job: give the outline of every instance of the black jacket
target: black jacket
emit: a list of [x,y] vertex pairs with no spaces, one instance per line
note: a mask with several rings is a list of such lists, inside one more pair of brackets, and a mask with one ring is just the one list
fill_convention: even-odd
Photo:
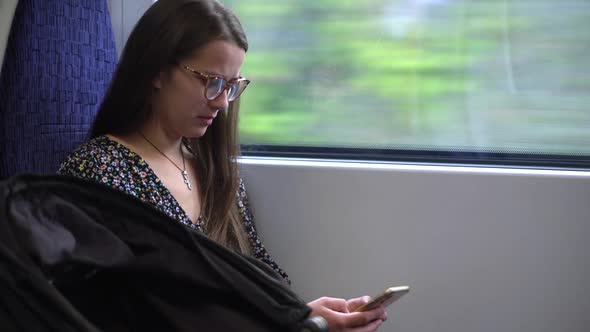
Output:
[[309,307],[284,284],[276,273],[258,260],[234,253],[134,198],[101,185],[69,177],[23,175],[0,182],[0,331],[234,331],[301,331],[308,322]]

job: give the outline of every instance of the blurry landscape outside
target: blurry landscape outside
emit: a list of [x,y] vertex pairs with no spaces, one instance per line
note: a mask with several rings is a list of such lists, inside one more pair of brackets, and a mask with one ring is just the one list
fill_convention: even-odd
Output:
[[590,155],[590,0],[400,0],[224,0],[241,18],[251,43],[242,74],[254,81],[241,99],[240,132],[242,143],[246,144],[451,150],[456,151],[535,152],[553,154]]

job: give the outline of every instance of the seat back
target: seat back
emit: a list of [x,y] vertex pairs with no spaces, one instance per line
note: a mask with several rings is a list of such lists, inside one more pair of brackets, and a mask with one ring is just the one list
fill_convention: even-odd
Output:
[[21,173],[34,173],[45,174],[54,173],[63,159],[78,145],[84,141],[116,66],[117,56],[111,22],[106,0],[81,1],[77,0],[50,1],[46,0],[20,0],[16,8],[6,49],[0,79],[0,179]]

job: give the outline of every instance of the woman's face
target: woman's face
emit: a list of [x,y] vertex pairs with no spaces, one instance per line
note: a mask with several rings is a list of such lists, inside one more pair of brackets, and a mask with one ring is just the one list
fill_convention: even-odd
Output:
[[213,100],[208,100],[205,96],[206,81],[185,67],[204,74],[223,77],[228,81],[238,78],[245,56],[245,51],[236,45],[230,42],[220,40],[209,43],[192,55],[184,59],[177,65],[173,65],[169,70],[160,73],[153,83],[157,91],[152,98],[153,115],[156,122],[165,132],[169,137],[185,137],[194,138],[203,136],[219,112],[228,108],[228,91],[225,90]]

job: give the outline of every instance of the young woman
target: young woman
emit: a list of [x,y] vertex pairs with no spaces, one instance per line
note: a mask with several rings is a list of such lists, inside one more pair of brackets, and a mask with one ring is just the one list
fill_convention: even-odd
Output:
[[[247,196],[237,169],[238,144],[237,135],[238,98],[250,82],[242,76],[240,70],[248,48],[247,39],[237,17],[232,12],[215,0],[159,0],[140,19],[128,39],[116,72],[92,127],[89,141],[82,145],[68,157],[60,167],[58,172],[102,183],[136,197],[231,249],[260,259],[272,267],[288,282],[287,276],[270,257],[257,235],[248,206]],[[360,313],[351,313],[352,309],[368,301],[367,296],[350,300],[323,297],[308,304],[312,309],[312,315],[324,316],[331,331],[374,331],[387,318],[383,307]]]

